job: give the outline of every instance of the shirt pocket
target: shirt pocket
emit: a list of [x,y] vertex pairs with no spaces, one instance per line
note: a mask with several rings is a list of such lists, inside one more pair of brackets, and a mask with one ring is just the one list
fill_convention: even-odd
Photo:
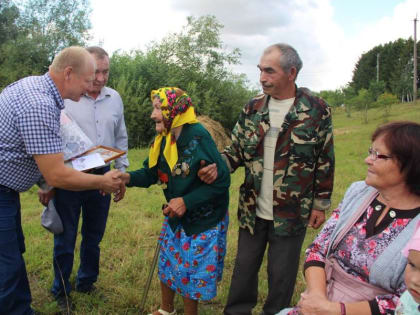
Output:
[[298,128],[300,129],[295,131],[295,130],[291,132],[291,138],[290,159],[295,162],[302,163],[313,166],[316,163],[317,157],[318,137],[312,133],[306,132],[302,132],[302,129]]

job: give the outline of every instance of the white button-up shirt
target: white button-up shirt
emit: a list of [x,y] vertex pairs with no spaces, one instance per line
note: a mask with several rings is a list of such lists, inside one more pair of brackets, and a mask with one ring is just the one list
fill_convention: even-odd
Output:
[[[118,92],[108,87],[104,87],[96,99],[94,99],[88,95],[82,96],[78,103],[67,99],[64,101],[65,111],[79,126],[83,131],[95,145],[103,145],[112,147],[126,151],[128,150],[128,140],[124,117],[124,110],[122,100]],[[129,164],[126,154],[115,160],[115,168],[125,171]]]

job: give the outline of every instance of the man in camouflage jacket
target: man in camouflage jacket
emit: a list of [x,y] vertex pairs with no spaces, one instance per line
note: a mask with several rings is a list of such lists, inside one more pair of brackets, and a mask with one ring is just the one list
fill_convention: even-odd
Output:
[[[333,186],[334,160],[333,141],[330,109],[323,100],[308,94],[305,89],[296,89],[296,97],[293,105],[287,114],[281,128],[275,150],[275,161],[273,171],[273,219],[275,235],[284,236],[294,236],[304,234],[312,209],[326,211],[330,206],[330,200]],[[232,145],[226,148],[222,155],[227,158],[231,173],[241,166],[245,166],[245,179],[240,188],[240,197],[238,209],[238,215],[240,228],[248,228],[253,235],[256,215],[256,202],[261,186],[264,162],[263,164],[264,149],[263,142],[265,134],[270,127],[268,108],[269,95],[262,94],[251,100],[244,108],[232,132]]]
[[[296,88],[295,81],[302,64],[296,50],[286,44],[275,44],[265,49],[258,66],[260,70],[260,80],[264,93],[251,100],[244,108],[232,133],[232,143],[222,154],[232,172],[241,166],[245,166],[245,179],[240,188],[240,196],[238,214],[240,224],[238,242],[238,250],[229,295],[224,314],[250,314],[257,302],[258,292],[258,274],[268,242],[268,295],[264,305],[262,314],[273,314],[290,305],[299,263],[300,252],[307,225],[317,229],[325,220],[325,212],[329,207],[333,185],[334,165],[334,158],[331,113],[328,106],[323,100],[311,95],[306,88]],[[199,177],[209,184],[217,172],[213,164],[200,170]],[[267,168],[271,172],[268,177],[268,182],[263,180],[263,174],[267,174]],[[278,110],[283,114],[275,116],[272,112]],[[265,206],[260,199],[270,200]],[[260,211],[261,205],[265,208],[265,213]],[[271,137],[269,146],[266,141]]]

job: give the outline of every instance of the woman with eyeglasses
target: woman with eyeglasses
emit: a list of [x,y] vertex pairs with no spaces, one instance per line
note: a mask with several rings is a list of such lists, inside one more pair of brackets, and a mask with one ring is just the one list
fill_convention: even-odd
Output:
[[340,314],[344,315],[383,314],[393,314],[401,294],[405,289],[403,273],[407,262],[401,251],[414,232],[416,224],[420,219],[420,125],[413,122],[392,122],[379,127],[372,135],[372,144],[365,161],[368,168],[365,180],[353,183],[347,191],[341,203],[334,211],[320,233],[306,251],[304,271],[307,286],[295,308],[283,310],[278,314]]

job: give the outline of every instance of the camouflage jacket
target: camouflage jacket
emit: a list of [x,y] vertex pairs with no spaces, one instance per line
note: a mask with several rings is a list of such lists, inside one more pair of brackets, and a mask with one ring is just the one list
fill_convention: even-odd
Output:
[[[294,103],[284,119],[277,141],[275,151],[273,174],[273,213],[275,231],[277,235],[288,236],[298,235],[305,232],[311,209],[324,210],[330,208],[330,200],[333,186],[334,166],[334,156],[331,111],[328,105],[321,99],[309,94],[303,89],[297,89]],[[265,95],[259,95],[251,100],[244,108],[232,132],[232,144],[225,149],[223,154],[232,173],[239,166],[245,166],[245,179],[240,188],[238,216],[241,228],[249,228],[252,234],[256,215],[256,202],[261,186],[263,171],[263,161],[264,137],[270,126],[268,106],[269,96]]]

